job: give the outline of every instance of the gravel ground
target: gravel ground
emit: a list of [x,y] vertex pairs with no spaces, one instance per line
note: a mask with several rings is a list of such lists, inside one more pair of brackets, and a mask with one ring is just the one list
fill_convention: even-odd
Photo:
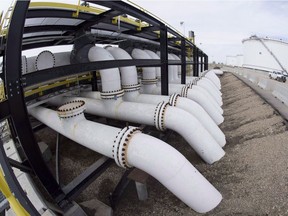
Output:
[[[276,112],[248,87],[230,73],[225,73],[221,76],[224,116],[225,120],[221,127],[226,136],[227,143],[224,148],[226,155],[218,162],[212,165],[205,164],[182,138],[174,132],[170,134],[166,142],[173,146],[185,156],[223,195],[223,199],[220,205],[206,215],[288,215],[288,132],[285,122]],[[177,198],[156,180],[150,176],[147,182],[149,197],[147,201],[138,201],[134,183],[129,184],[122,198],[114,211],[114,215],[140,215],[200,215],[192,210]],[[66,184],[101,156],[65,138],[62,138],[61,149],[61,183]],[[109,205],[108,197],[125,171],[114,164],[86,189],[76,200],[80,204],[96,198]],[[48,128],[38,133],[39,138],[45,140],[55,154],[55,133]],[[98,214],[94,209],[84,208],[88,215]],[[52,160],[50,164],[52,171],[55,164]]]

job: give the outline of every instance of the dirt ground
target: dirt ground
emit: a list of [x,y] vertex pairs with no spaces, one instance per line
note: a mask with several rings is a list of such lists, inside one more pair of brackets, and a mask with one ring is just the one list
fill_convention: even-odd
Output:
[[[221,78],[224,115],[225,120],[221,127],[226,136],[227,143],[224,148],[226,155],[219,161],[212,165],[205,164],[182,138],[174,132],[168,131],[170,135],[166,141],[184,155],[223,195],[223,199],[219,206],[205,215],[282,215],[288,215],[288,133],[286,123],[272,107],[266,103],[248,87],[230,73],[225,73]],[[125,191],[123,196],[114,211],[114,215],[124,216],[145,215],[163,215],[167,216],[182,215],[200,215],[189,208],[156,180],[150,176],[147,182],[149,197],[146,201],[138,201],[135,186],[132,181]],[[83,171],[100,157],[98,154],[78,145],[63,137],[60,148],[61,183],[66,184]],[[79,195],[76,201],[83,206],[88,215],[97,215],[96,210],[90,207],[85,207],[85,203],[96,198],[110,206],[108,196],[113,191],[125,170],[113,164],[101,176]],[[49,129],[45,129],[38,133],[38,137],[50,145],[53,155],[55,152],[56,133]],[[54,158],[49,166],[55,167]]]

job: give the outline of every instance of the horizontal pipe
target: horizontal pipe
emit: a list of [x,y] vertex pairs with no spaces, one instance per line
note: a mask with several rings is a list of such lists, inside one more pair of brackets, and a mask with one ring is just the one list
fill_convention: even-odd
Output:
[[[114,145],[119,144],[120,149],[124,162],[117,162],[126,167],[136,167],[148,173],[161,183],[176,196],[195,211],[200,213],[204,213],[209,211],[216,207],[222,201],[222,196],[197,170],[194,166],[189,163],[185,157],[172,147],[168,145],[164,142],[153,137],[143,134],[132,127],[128,127],[122,130],[114,127],[102,125],[97,123],[86,120],[83,114],[69,119],[60,119],[56,112],[42,107],[37,107],[29,110],[30,114],[58,132],[78,143],[99,153],[111,158],[118,159],[114,156],[119,152],[112,152],[116,150]],[[124,139],[119,138],[121,134]]]
[[[85,100],[86,108],[85,112],[95,115],[112,118],[125,121],[139,123],[139,124],[154,125],[157,127],[156,120],[163,123],[163,125],[158,126],[161,131],[164,128],[170,129],[175,131],[182,136],[197,153],[205,162],[211,164],[221,159],[225,153],[216,141],[194,116],[185,111],[175,107],[167,106],[163,107],[161,113],[156,110],[160,107],[150,104],[144,104],[120,101],[120,98],[116,102],[112,100],[106,101],[96,100],[87,98],[71,97],[67,98],[61,97],[50,99],[50,103],[57,105],[67,101],[76,100]],[[196,133],[201,132],[200,135]],[[202,139],[198,136],[202,136]]]

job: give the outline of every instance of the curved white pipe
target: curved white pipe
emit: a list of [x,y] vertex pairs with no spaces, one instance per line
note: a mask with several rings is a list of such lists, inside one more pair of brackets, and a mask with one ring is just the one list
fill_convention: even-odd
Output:
[[[180,84],[181,82],[181,77],[179,77],[179,74],[181,74],[181,65],[177,65],[176,68],[177,66],[177,71],[176,75],[179,80],[180,78]],[[180,57],[173,53],[171,53],[171,54],[175,60],[177,60],[181,61]]]
[[[222,198],[221,194],[199,173],[195,167],[188,162],[187,159],[176,150],[162,141],[147,135],[143,134],[136,128],[131,127],[123,130],[114,127],[102,125],[97,123],[86,120],[83,114],[67,119],[60,119],[55,111],[40,107],[29,109],[29,113],[37,119],[58,132],[80,144],[110,158],[114,158],[118,165],[125,167],[136,167],[146,172],[155,178],[160,182],[177,197],[197,212],[202,213],[208,212],[217,206],[221,202]],[[121,150],[118,153],[119,148],[114,148],[117,143]]]
[[[129,144],[128,153],[129,157],[127,161],[137,167],[143,166],[145,163],[145,167],[139,168],[155,177],[159,181],[186,204],[199,213],[204,213],[210,211],[220,203],[222,196],[182,155],[164,143],[161,145],[159,144],[155,146],[154,143],[149,140],[145,140],[135,135],[135,142],[143,147],[141,153],[136,146]],[[143,157],[143,155],[153,155],[154,160],[150,160]],[[156,152],[161,152],[161,155],[166,155],[169,157],[160,157]]]
[[180,87],[169,88],[169,91],[176,93],[180,93],[181,95],[182,96],[192,100],[196,102],[202,106],[203,108],[209,115],[214,121],[217,125],[221,124],[224,120],[223,116],[220,113],[217,109],[206,97],[203,93],[196,88],[193,89],[193,90],[186,86],[185,86],[180,89],[178,88]]
[[220,146],[210,134],[195,117],[191,115],[187,112],[178,108],[165,105],[164,103],[156,106],[151,104],[144,104],[129,102],[124,102],[118,99],[116,103],[112,100],[107,101],[97,100],[87,98],[73,97],[66,98],[62,97],[50,99],[50,103],[57,105],[61,104],[61,103],[73,100],[80,100],[85,101],[86,107],[86,112],[92,114],[126,121],[155,126],[160,130],[170,129],[175,131],[183,137],[204,161],[211,164],[217,161],[223,157],[225,153]]
[[[143,50],[149,55],[151,55],[149,56],[153,59],[157,59],[159,60],[160,58],[157,54],[149,50]],[[161,79],[161,67],[155,67],[156,73],[156,77],[158,80]]]
[[210,88],[213,89],[212,91],[219,96],[220,96],[221,99],[222,94],[220,90],[218,88],[211,80],[206,77],[202,76],[200,79],[200,80],[199,79],[199,77],[186,77],[186,83],[191,83],[192,81],[192,83],[197,81],[197,85],[198,83],[198,81],[202,81],[203,80],[204,80],[207,86],[208,84]]
[[212,81],[217,87],[220,91],[221,87],[221,84],[219,79],[215,74],[214,72],[210,70],[211,71],[209,71],[205,74],[205,78],[206,77]]
[[[174,106],[182,109],[188,112],[198,119],[201,123],[213,137],[217,141],[219,145],[223,147],[226,143],[225,136],[209,115],[206,112],[199,104],[193,101],[186,98],[180,97],[176,97],[175,100]],[[152,104],[157,104],[162,101],[169,102],[171,97],[167,96],[157,95],[139,94],[138,90],[134,88],[138,84],[136,66],[132,67],[124,67],[120,68],[121,78],[122,84],[130,83],[131,88],[126,90],[124,97],[123,97],[125,101],[145,103]],[[106,48],[112,55],[116,59],[131,59],[131,56],[124,50],[120,48],[112,47]],[[89,98],[100,99],[97,93],[93,95],[93,92],[89,92],[85,93],[81,93],[81,96],[87,97]],[[150,54],[150,56],[157,56],[153,51],[145,50],[146,53]]]
[[[216,106],[214,109],[214,105],[210,103],[212,102],[206,100],[203,104],[201,104],[204,100],[205,98],[201,100],[199,98],[196,102],[200,104],[215,122],[218,125],[223,122],[223,118],[221,114],[221,111],[223,114],[223,110],[219,107],[217,108]],[[155,84],[153,85],[149,84],[151,85],[144,85],[142,89],[144,93],[149,94],[161,94],[161,88]],[[182,89],[187,87],[184,86],[186,85],[177,84],[179,85],[174,84],[174,86],[170,85],[169,86],[169,93],[172,94],[177,93],[181,93]],[[149,60],[149,56],[143,51],[138,49],[136,54],[136,51],[133,58],[138,59],[148,58]],[[187,94],[183,96],[187,98]],[[192,100],[194,99],[190,98],[188,98]],[[210,105],[212,106],[210,109]],[[208,97],[210,97],[209,94]]]
[[[100,70],[100,73],[102,85],[102,91],[109,94],[109,93],[114,92],[121,90],[120,74],[118,68],[114,68],[110,69]],[[88,55],[89,61],[96,61],[109,60],[113,59],[113,57],[109,52],[104,49],[103,48],[94,46],[95,47],[90,48]],[[117,72],[118,70],[118,74]]]
[[[214,121],[204,109],[197,103],[192,100],[186,98],[180,97],[176,100],[175,108],[176,107],[182,109],[194,116],[204,127],[211,135],[221,147],[225,146],[226,142],[225,136],[224,134]],[[126,101],[133,102],[150,104],[154,104],[156,105],[160,103],[161,101],[168,102],[169,102],[169,97],[167,96],[156,95],[140,94],[137,92],[135,92],[134,96],[130,94],[130,96],[126,97]],[[82,92],[79,94],[83,97],[95,99],[101,99],[99,93],[95,92]],[[59,104],[58,102],[56,105]]]
[[[176,65],[169,65],[168,68],[168,72],[169,76],[171,76],[172,77],[171,82],[169,79],[169,83],[181,84],[179,83],[181,83],[181,79],[178,76],[178,69]],[[172,54],[168,53],[168,60],[176,60]]]
[[208,94],[216,101],[219,106],[222,106],[223,104],[222,99],[218,92],[219,92],[219,90],[210,85],[208,81],[207,83],[207,78],[203,79],[203,78],[199,79],[194,79],[194,81],[189,83],[192,84],[193,84],[203,88],[204,89],[205,89]]
[[[210,95],[204,88],[196,85],[191,85],[188,90],[189,92],[196,91],[202,95],[205,99],[206,100],[210,103],[210,105],[214,107],[214,109],[222,115],[223,114],[223,110],[217,102],[216,99],[211,96]],[[181,94],[182,88],[186,86],[184,85],[174,84],[170,84],[169,87],[170,87],[169,90],[170,92],[170,88],[173,93],[175,92]],[[187,98],[192,99],[193,101],[193,99],[187,96]]]

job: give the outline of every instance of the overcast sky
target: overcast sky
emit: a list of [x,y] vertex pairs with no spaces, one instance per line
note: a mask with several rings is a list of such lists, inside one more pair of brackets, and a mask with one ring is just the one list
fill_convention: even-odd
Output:
[[[134,0],[132,1],[161,18],[174,27],[183,33],[185,28],[186,37],[188,35],[188,31],[193,30],[196,36],[195,40],[197,45],[205,52],[209,55],[210,61],[222,62],[225,63],[227,55],[233,55],[242,54],[242,39],[247,38],[254,34],[265,37],[279,38],[288,40],[287,30],[288,16],[288,1],[275,1],[253,0],[247,1],[243,0],[239,1],[229,0],[159,0]],[[6,10],[11,1],[9,0],[1,0],[0,10]],[[70,0],[65,2],[77,3],[79,0]],[[181,27],[180,22],[185,22]]]

